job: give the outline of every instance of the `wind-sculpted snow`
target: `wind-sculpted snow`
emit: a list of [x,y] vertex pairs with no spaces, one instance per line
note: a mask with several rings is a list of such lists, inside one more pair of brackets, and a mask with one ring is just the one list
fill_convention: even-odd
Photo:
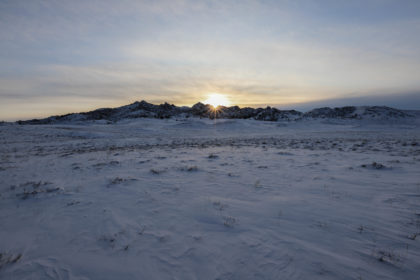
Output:
[[309,119],[304,122],[265,122],[253,120],[181,118],[160,119],[143,118],[122,120],[116,123],[82,122],[78,124],[20,125],[0,125],[0,279],[318,279],[416,279],[420,272],[420,131],[418,123],[392,123],[386,126],[368,122],[333,122],[322,119]]
[[40,124],[71,123],[98,120],[103,120],[109,122],[121,121],[125,119],[142,118],[156,118],[160,119],[175,118],[187,118],[194,117],[214,119],[251,119],[263,121],[295,121],[309,119],[364,119],[389,120],[413,118],[412,114],[396,109],[383,106],[373,106],[355,107],[351,106],[338,108],[323,108],[315,109],[304,114],[295,110],[280,110],[276,108],[269,107],[263,108],[251,108],[249,107],[241,108],[237,106],[228,107],[220,106],[215,108],[207,104],[198,103],[191,107],[179,107],[166,103],[159,105],[155,105],[143,101],[116,108],[107,108],[94,110],[89,112],[69,114],[60,116],[54,116],[43,119],[35,119],[27,121],[18,121],[19,124]]

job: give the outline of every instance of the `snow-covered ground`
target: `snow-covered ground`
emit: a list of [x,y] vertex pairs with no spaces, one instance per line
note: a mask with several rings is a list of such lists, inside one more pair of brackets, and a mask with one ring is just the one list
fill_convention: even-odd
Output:
[[419,279],[420,269],[420,128],[417,122],[370,123],[359,121],[319,120],[286,123],[245,120],[209,120],[199,119],[177,120],[136,119],[109,124],[99,122],[75,125],[0,125],[0,279]]

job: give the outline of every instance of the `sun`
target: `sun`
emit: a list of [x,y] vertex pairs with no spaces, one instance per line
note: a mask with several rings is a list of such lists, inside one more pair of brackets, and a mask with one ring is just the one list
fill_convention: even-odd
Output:
[[230,101],[229,100],[225,95],[217,93],[213,93],[209,94],[207,99],[204,102],[204,104],[209,104],[216,108],[219,106],[228,106],[230,105]]

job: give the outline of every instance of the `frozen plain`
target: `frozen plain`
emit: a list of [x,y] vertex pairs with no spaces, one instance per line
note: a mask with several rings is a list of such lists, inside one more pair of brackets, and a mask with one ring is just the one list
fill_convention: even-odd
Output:
[[212,120],[194,119],[148,119],[127,120],[112,124],[97,122],[61,125],[0,125],[0,279],[418,279],[420,272],[420,126],[418,121],[377,122],[328,120],[318,120],[295,122],[267,122],[247,120]]

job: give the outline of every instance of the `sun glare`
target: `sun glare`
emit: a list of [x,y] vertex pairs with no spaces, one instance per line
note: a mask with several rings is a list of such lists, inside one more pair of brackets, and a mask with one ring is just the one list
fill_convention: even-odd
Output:
[[219,106],[229,106],[230,104],[230,102],[227,97],[222,94],[216,93],[211,93],[213,94],[209,94],[207,99],[204,102],[204,104],[209,104],[216,108]]

